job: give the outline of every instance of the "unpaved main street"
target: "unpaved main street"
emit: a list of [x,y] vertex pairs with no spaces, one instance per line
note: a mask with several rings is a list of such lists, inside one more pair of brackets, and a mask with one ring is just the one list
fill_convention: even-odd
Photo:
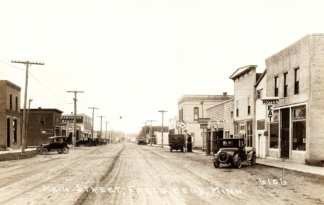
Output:
[[[282,170],[258,165],[251,166],[247,161],[241,169],[234,168],[230,166],[222,166],[218,170],[213,167],[210,156],[205,156],[195,153],[170,152],[165,148],[138,145],[129,143],[94,147],[73,148],[68,155],[62,155],[52,152],[45,156],[39,155],[34,158],[22,160],[0,162],[0,204],[126,204],[251,204],[324,204],[323,190],[324,178],[319,176],[292,171],[284,170],[284,181],[288,184],[282,185],[280,181],[282,177]],[[266,181],[266,185],[261,185],[260,180]],[[272,184],[277,180],[279,184]]]

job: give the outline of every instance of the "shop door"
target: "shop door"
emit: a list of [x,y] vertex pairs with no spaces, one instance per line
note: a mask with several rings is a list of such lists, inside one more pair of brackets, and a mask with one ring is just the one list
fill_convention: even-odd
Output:
[[289,143],[290,145],[289,139],[289,135],[290,123],[289,125],[290,117],[290,112],[289,108],[285,108],[287,109],[281,109],[281,158],[289,158]]
[[[223,130],[219,130],[217,133],[216,131],[217,135],[216,133],[217,139],[215,140],[222,139],[223,139]],[[219,151],[220,147],[220,145],[218,141],[217,141],[215,153],[217,153]]]
[[10,147],[10,118],[7,118],[7,147]]

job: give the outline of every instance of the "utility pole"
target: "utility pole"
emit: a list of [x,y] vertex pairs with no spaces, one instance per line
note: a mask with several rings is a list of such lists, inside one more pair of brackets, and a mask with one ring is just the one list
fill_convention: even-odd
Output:
[[102,130],[102,117],[106,117],[104,116],[96,116],[101,118],[100,131],[99,145],[100,144],[101,144]]
[[73,145],[76,146],[76,116],[77,108],[76,110],[77,103],[76,105],[77,97],[77,93],[84,93],[84,91],[66,91],[69,93],[74,93],[75,95],[74,99],[73,97],[74,103],[74,128],[72,140]]
[[166,111],[162,110],[157,112],[161,112],[162,114],[162,125],[161,129],[162,137],[162,149],[163,147],[163,122],[164,116],[164,112],[168,112]]
[[111,123],[109,122],[103,122],[106,123],[106,129],[105,138],[107,141],[107,123]]
[[92,140],[93,139],[93,135],[94,123],[94,109],[100,109],[98,108],[92,107],[88,107],[88,109],[93,109],[92,118],[92,123],[91,136]]
[[26,146],[27,148],[28,135],[29,121],[29,117],[30,103],[34,100],[30,99],[29,100],[28,111],[27,112],[26,127]]
[[26,107],[27,95],[28,77],[28,70],[31,65],[44,65],[44,63],[35,62],[31,62],[27,60],[28,61],[18,61],[14,60],[16,61],[11,61],[11,63],[17,63],[24,64],[26,67],[26,71],[25,86],[24,103],[23,116],[23,120],[22,137],[22,141],[21,145],[22,149],[21,151],[21,155],[25,155],[26,137]]
[[151,122],[150,135],[151,147],[152,145],[152,135],[153,137],[152,132],[152,122],[154,121],[155,123],[156,120],[146,120]]

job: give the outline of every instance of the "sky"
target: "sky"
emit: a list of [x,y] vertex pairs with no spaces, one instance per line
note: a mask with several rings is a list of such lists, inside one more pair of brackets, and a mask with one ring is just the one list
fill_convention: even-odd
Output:
[[162,125],[162,115],[158,110],[167,110],[164,114],[164,125],[168,125],[168,119],[178,115],[177,106],[178,99],[185,94],[220,95],[224,92],[234,95],[234,82],[228,78],[237,68],[249,65],[257,65],[257,72],[263,72],[265,68],[265,59],[295,42],[308,34],[324,33],[324,12],[324,1],[277,0],[253,1],[235,0],[229,1],[207,0],[60,0],[53,1],[37,0],[0,0],[0,80],[8,80],[21,87],[21,105],[23,106],[25,83],[25,66],[21,64],[12,64],[11,60],[25,60],[42,62],[46,65],[32,65],[29,70],[28,91],[27,100],[32,98],[31,108],[56,108],[68,114],[74,111],[73,102],[74,94],[66,92],[73,90],[85,92],[77,94],[77,113],[83,113],[92,116],[92,110],[87,107],[96,107],[94,129],[100,130],[100,116],[105,116],[102,121],[109,122],[108,129],[120,130],[126,133],[138,133],[146,120],[156,120],[153,125]]

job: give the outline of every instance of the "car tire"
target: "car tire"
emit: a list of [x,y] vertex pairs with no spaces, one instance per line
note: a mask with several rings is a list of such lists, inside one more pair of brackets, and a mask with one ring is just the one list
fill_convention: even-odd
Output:
[[41,150],[41,154],[44,155],[46,155],[48,153],[48,149],[46,148],[42,148]]
[[66,154],[70,153],[69,152],[69,148],[68,147],[64,147],[63,149],[63,153]]
[[214,162],[214,166],[215,168],[219,168],[220,164],[217,160],[215,161]]
[[182,153],[183,151],[183,147],[182,146],[180,150],[181,150]]
[[236,164],[236,165],[239,170],[242,166],[242,161],[240,156],[238,156]]
[[251,165],[255,165],[256,163],[256,154],[253,154],[251,160]]
[[170,148],[170,152],[172,152],[172,148]]
[[63,152],[63,150],[56,151],[60,154],[64,153]]

